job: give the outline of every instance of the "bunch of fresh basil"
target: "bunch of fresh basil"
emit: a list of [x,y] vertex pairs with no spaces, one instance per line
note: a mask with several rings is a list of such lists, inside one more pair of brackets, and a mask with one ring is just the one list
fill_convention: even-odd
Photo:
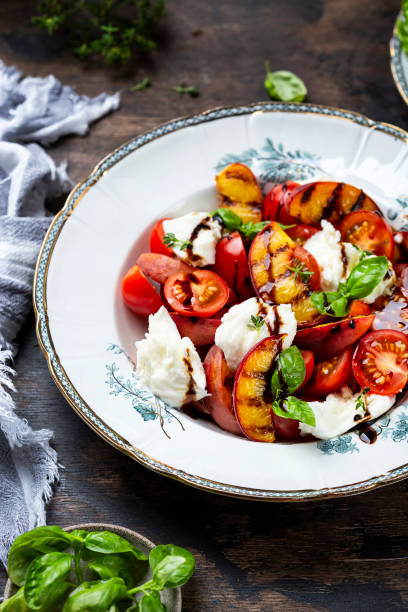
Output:
[[337,291],[324,291],[314,292],[311,296],[311,301],[314,307],[321,313],[337,317],[343,317],[347,315],[349,310],[350,302],[355,299],[361,299],[368,296],[384,278],[389,268],[388,261],[385,256],[372,256],[364,257],[364,253],[359,262],[352,270],[345,283],[340,283]]
[[[45,526],[30,531],[18,537],[10,549],[8,561],[9,578],[20,588],[17,593],[0,605],[0,612],[24,612],[32,610],[43,612],[105,612],[135,611],[140,612],[167,612],[160,599],[160,592],[165,588],[176,588],[186,583],[193,573],[195,565],[194,557],[187,550],[171,544],[155,546],[148,557],[124,538],[110,531],[92,532],[76,530],[69,533],[56,526]],[[137,584],[146,571],[149,563],[153,578],[143,584]],[[84,572],[88,572],[92,580],[84,580]],[[143,593],[141,600],[136,599],[137,593]]]
[[306,369],[303,357],[298,347],[293,345],[279,354],[276,360],[276,367],[271,378],[271,389],[274,399],[272,409],[279,416],[292,419],[296,419],[308,425],[315,426],[315,417],[312,409],[308,403],[291,395],[301,386],[305,378],[306,373]]

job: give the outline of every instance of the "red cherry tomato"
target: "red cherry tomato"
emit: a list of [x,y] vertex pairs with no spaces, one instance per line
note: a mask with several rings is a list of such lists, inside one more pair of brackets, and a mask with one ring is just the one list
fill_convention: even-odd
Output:
[[307,276],[306,280],[308,281],[310,288],[314,291],[318,291],[320,288],[320,271],[319,266],[314,256],[302,247],[300,246],[296,246],[293,253],[293,265],[290,267],[296,270],[298,265],[300,264],[299,275],[308,271],[312,272],[312,276]]
[[308,239],[315,234],[320,231],[319,229],[307,224],[299,224],[289,228],[284,231],[289,235],[289,237],[296,242],[299,246],[303,246]]
[[283,210],[285,202],[289,199],[288,197],[293,190],[297,188],[299,184],[292,181],[287,181],[286,183],[278,184],[267,194],[263,203],[263,216],[264,220],[275,220],[285,224],[297,223],[299,220],[289,215],[287,207]]
[[234,413],[233,408],[232,392],[234,381],[234,373],[228,366],[222,350],[214,344],[207,354],[203,363],[207,382],[207,388],[210,394],[205,400],[210,413],[214,420],[222,429],[238,435],[243,435]]
[[145,276],[138,265],[135,265],[127,272],[122,281],[121,288],[123,300],[128,307],[134,312],[141,315],[146,316],[153,314],[163,305],[163,303],[158,293]]
[[164,294],[166,299],[172,310],[185,316],[210,317],[223,307],[226,303],[229,297],[229,288],[223,279],[217,273],[206,270],[195,270],[194,272],[174,274],[167,279],[164,286]]
[[363,250],[367,250],[377,255],[383,255],[392,260],[394,248],[394,242],[392,230],[384,218],[375,212],[361,209],[350,213],[343,218],[339,227],[343,241],[352,243],[358,246]]
[[349,312],[349,317],[353,317],[361,315],[367,315],[371,314],[372,311],[370,305],[365,303],[365,302],[356,299],[352,301]]
[[373,393],[381,395],[394,395],[404,388],[408,380],[408,337],[400,331],[390,329],[374,331],[368,334],[360,340],[353,357],[352,365],[354,376],[362,388],[368,387]]
[[216,249],[215,272],[219,274],[234,291],[243,299],[247,299],[255,294],[254,293],[250,277],[247,256],[241,236],[237,231],[223,238],[217,245]]
[[330,359],[317,364],[314,369],[314,371],[309,383],[302,391],[302,396],[315,398],[325,397],[330,393],[340,390],[350,379],[352,372],[352,363],[353,347],[347,347],[343,352]]
[[163,218],[157,222],[152,231],[150,239],[150,250],[152,253],[156,253],[169,256],[174,256],[172,249],[166,246],[163,242],[163,238],[165,234],[163,227],[163,221],[168,220],[168,218]]
[[306,370],[305,377],[303,382],[296,392],[299,391],[305,387],[309,381],[312,375],[314,369],[315,361],[314,356],[312,351],[306,350],[301,349],[300,351],[302,356],[304,360]]

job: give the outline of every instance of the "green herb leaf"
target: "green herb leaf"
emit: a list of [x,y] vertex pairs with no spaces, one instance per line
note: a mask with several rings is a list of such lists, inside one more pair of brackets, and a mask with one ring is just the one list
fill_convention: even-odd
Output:
[[278,226],[284,231],[291,228],[296,227],[296,224],[286,225],[285,225],[281,223],[277,222]]
[[144,595],[140,603],[140,612],[166,612],[167,608],[161,602],[159,593],[157,591],[153,591],[148,594]]
[[28,606],[33,609],[42,609],[47,601],[54,600],[56,593],[58,598],[65,593],[69,585],[63,581],[70,571],[72,563],[72,555],[61,552],[51,552],[43,555],[33,560],[28,567],[24,587],[24,597]]
[[3,602],[0,606],[0,612],[30,612],[30,608],[27,605],[24,598],[24,587],[21,587],[13,596]]
[[124,582],[121,578],[117,577],[105,580],[90,582],[84,582],[72,591],[65,602],[62,612],[81,612],[85,610],[91,612],[106,612],[113,604],[127,596],[127,590]]
[[284,402],[284,408],[281,408],[279,402],[273,402],[273,411],[279,416],[286,418],[294,419],[314,427],[316,425],[314,413],[312,409],[308,403],[293,396],[288,396]]
[[114,533],[106,531],[100,532],[89,532],[84,542],[85,547],[89,550],[96,552],[107,554],[114,554],[126,552],[131,552],[138,560],[146,560],[147,558],[145,554],[131,544],[125,539]]
[[152,549],[149,556],[149,562],[153,575],[153,580],[158,587],[162,588],[173,588],[181,586],[189,580],[194,571],[195,565],[195,561],[193,555],[185,549],[171,544],[166,545],[159,545]]
[[258,233],[263,230],[266,226],[270,224],[270,221],[260,221],[262,222],[252,223],[250,222],[243,224],[239,230],[244,237],[249,240],[253,240]]
[[154,38],[158,22],[165,12],[164,0],[144,0],[139,2],[128,0],[102,0],[98,1],[82,0],[41,0],[38,4],[39,14],[33,18],[33,22],[39,27],[46,30],[50,35],[56,35],[63,28],[72,51],[81,59],[85,59],[91,56],[99,56],[108,64],[124,63],[129,60],[135,51],[150,53],[155,49],[156,45]]
[[277,398],[281,395],[287,395],[292,393],[298,389],[305,379],[306,371],[304,360],[300,351],[296,346],[293,345],[280,353],[276,360],[276,368],[271,379],[271,388],[275,398]]
[[366,399],[366,394],[371,391],[369,387],[365,387],[362,391],[358,397],[356,401],[355,410],[361,410],[364,414],[367,410]]
[[121,557],[113,555],[108,555],[96,559],[88,564],[88,567],[97,574],[100,579],[107,579],[115,577],[121,577],[128,588],[132,588],[134,581],[131,572],[124,559]]
[[26,572],[28,567],[34,558],[38,557],[47,552],[60,551],[67,549],[75,540],[75,536],[67,533],[57,526],[44,526],[29,531],[16,538],[9,552],[8,561],[8,570],[9,576],[13,583],[20,586],[24,583]]
[[265,322],[264,317],[251,315],[251,319],[250,323],[247,324],[248,328],[252,329],[256,329],[259,335],[259,333],[261,328],[264,324]]
[[192,97],[198,97],[199,95],[199,91],[198,87],[194,86],[187,86],[187,85],[183,83],[178,86],[171,88],[175,91],[180,94],[188,94]]
[[165,234],[162,240],[165,245],[172,247],[176,246],[177,247],[181,250],[185,250],[190,247],[192,246],[192,242],[188,240],[183,241],[177,238],[174,233],[169,233]]
[[130,88],[131,93],[132,92],[137,91],[143,91],[150,87],[151,86],[151,82],[150,78],[146,77],[145,77]]
[[224,207],[217,209],[209,214],[213,217],[215,216],[219,217],[227,230],[231,231],[240,231],[243,224],[242,219],[238,215],[228,208]]
[[282,70],[271,72],[268,61],[265,63],[266,75],[264,83],[265,88],[270,97],[274,99],[286,102],[302,102],[305,98],[307,94],[307,90],[303,81],[296,75],[293,72]]
[[265,221],[254,223],[249,222],[244,224],[241,218],[235,213],[226,207],[222,207],[209,214],[213,217],[216,216],[220,218],[225,228],[230,232],[237,231],[241,233],[245,239],[251,240],[271,222]]
[[314,272],[307,269],[303,264],[299,262],[294,269],[294,267],[287,266],[288,269],[294,272],[294,281],[296,281],[298,275],[302,280],[307,282]]
[[353,268],[347,280],[347,286],[349,297],[352,299],[360,299],[368,296],[383,279],[388,270],[388,259],[384,256],[374,256],[362,260]]

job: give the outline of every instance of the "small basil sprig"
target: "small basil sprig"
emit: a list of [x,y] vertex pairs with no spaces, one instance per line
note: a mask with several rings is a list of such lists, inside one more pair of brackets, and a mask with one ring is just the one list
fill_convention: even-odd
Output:
[[272,72],[270,69],[269,62],[265,62],[266,75],[264,83],[265,88],[270,97],[274,99],[286,102],[302,102],[305,98],[307,94],[307,90],[303,81],[296,75],[293,72],[282,70]]
[[189,240],[185,240],[183,241],[177,238],[174,233],[168,233],[164,235],[163,240],[162,240],[164,244],[171,247],[175,246],[179,248],[181,251],[185,250],[188,248],[192,247],[192,242]]
[[227,208],[218,208],[209,215],[213,217],[215,216],[220,218],[225,228],[230,232],[237,231],[245,238],[252,241],[258,233],[268,225],[269,225],[270,221],[263,221],[255,223],[247,222],[249,223],[244,223],[240,217],[235,213]]
[[345,284],[340,283],[337,291],[328,292],[326,291],[314,292],[311,296],[311,303],[317,310],[323,314],[339,317],[346,316],[348,313],[350,301],[367,297],[383,279],[389,269],[388,264],[388,259],[384,256],[364,257],[352,270]]
[[315,426],[315,419],[313,411],[308,403],[291,395],[299,388],[305,379],[306,371],[304,360],[299,349],[295,346],[291,346],[279,354],[276,360],[276,368],[273,373],[271,379],[271,389],[274,399],[272,409],[276,414],[285,418],[296,419],[309,425]]
[[[186,550],[173,544],[157,546],[150,551],[149,560],[152,578],[143,584],[135,586],[146,572],[147,556],[122,537],[109,531],[93,532],[78,530],[68,533],[57,527],[41,527],[24,534],[15,540],[9,555],[9,567],[14,568],[14,575],[21,583],[21,588],[14,596],[0,605],[0,612],[26,612],[33,609],[42,612],[54,612],[58,609],[64,612],[79,612],[87,610],[97,612],[117,612],[124,609],[142,612],[165,612],[166,608],[160,601],[160,591],[165,588],[175,588],[187,582],[193,573],[195,564],[194,557]],[[144,593],[141,602],[135,599],[136,593]],[[97,580],[88,580],[97,576]]]

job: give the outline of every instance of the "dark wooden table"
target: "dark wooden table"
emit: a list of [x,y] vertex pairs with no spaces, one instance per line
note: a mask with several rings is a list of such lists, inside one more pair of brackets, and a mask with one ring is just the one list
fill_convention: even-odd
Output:
[[[318,610],[343,611],[400,610],[408,607],[408,481],[352,498],[295,504],[236,501],[195,490],[146,470],[102,441],[73,412],[54,385],[34,334],[34,319],[31,315],[19,337],[20,349],[16,364],[19,412],[36,428],[47,426],[55,430],[54,443],[64,468],[48,513],[48,523],[64,525],[89,521],[112,522],[133,528],[158,543],[173,542],[189,548],[197,558],[195,578],[183,589],[185,611],[227,610]],[[133,136],[175,116],[199,112],[212,106],[241,104],[265,99],[263,64],[267,58],[274,69],[287,68],[301,75],[309,89],[309,101],[360,111],[373,118],[408,128],[408,112],[395,88],[390,74],[388,43],[399,6],[399,0],[211,0],[202,1],[168,0],[162,45],[152,61],[127,72],[83,63],[29,25],[35,2],[16,0],[0,4],[0,57],[8,64],[14,64],[28,75],[53,75],[91,96],[103,91],[122,91],[121,110],[96,124],[85,139],[65,138],[50,151],[57,161],[67,158],[73,180],[81,180],[105,154]],[[183,81],[200,86],[201,96],[195,99],[177,94],[169,89]],[[130,85],[148,75],[154,85],[143,93],[129,93]]]

